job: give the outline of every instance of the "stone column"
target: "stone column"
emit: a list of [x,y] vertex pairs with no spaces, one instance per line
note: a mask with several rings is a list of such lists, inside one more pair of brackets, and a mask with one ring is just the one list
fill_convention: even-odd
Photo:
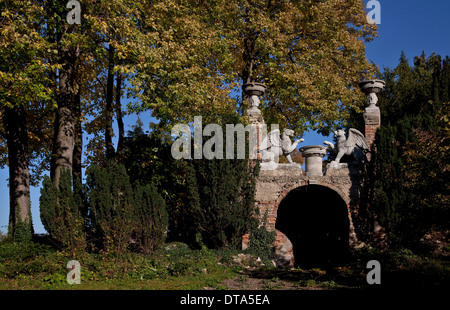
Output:
[[364,119],[365,123],[365,136],[370,149],[375,139],[375,135],[376,131],[380,126],[381,122],[380,121],[380,111],[378,107],[374,108],[366,108],[364,113],[363,114]]
[[247,83],[242,86],[243,90],[248,97],[248,109],[246,110],[246,114],[249,120],[252,125],[256,138],[256,148],[257,159],[261,159],[261,155],[259,151],[259,147],[263,139],[264,133],[265,123],[261,112],[259,108],[260,101],[259,97],[265,93],[267,86],[261,83],[255,82]]
[[252,123],[256,122],[257,123],[264,123],[261,112],[259,108],[260,101],[259,98],[261,96],[266,92],[267,86],[261,83],[255,82],[247,83],[242,86],[243,90],[248,97],[248,107],[246,113],[249,119]]
[[323,158],[326,154],[327,146],[317,145],[313,145],[311,146],[307,146],[300,148],[302,155],[305,159],[305,176],[323,176]]
[[359,86],[362,92],[363,92],[367,95],[367,99],[365,111],[363,114],[365,125],[365,137],[370,148],[371,148],[373,143],[375,139],[376,130],[380,127],[381,123],[381,119],[380,110],[376,105],[378,99],[376,94],[380,92],[385,86],[385,82],[381,80],[364,80],[359,83]]
[[[248,107],[246,111],[246,115],[254,131],[254,135],[249,137],[257,139],[255,145],[257,149],[253,152],[249,152],[252,154],[256,154],[256,159],[257,159],[261,160],[261,155],[259,149],[263,139],[264,133],[265,123],[261,112],[259,108],[259,102],[260,104],[259,96],[261,96],[266,92],[267,86],[261,83],[254,82],[252,83],[243,84],[242,88],[245,93],[248,97]],[[242,236],[242,250],[245,250],[248,246],[250,242],[250,234],[246,234]],[[250,159],[255,159],[255,158],[250,157]]]

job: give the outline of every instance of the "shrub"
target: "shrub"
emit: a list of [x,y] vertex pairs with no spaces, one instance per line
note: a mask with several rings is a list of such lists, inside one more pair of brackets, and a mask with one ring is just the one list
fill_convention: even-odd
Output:
[[84,219],[82,215],[82,210],[84,207],[78,190],[72,191],[72,180],[70,171],[66,169],[61,172],[59,185],[58,189],[49,177],[44,178],[40,199],[40,214],[43,225],[52,238],[57,244],[59,248],[72,254],[72,256],[85,250],[86,244],[86,236],[84,230]]
[[[249,161],[247,152],[247,159],[196,159],[191,161],[186,169],[186,181],[189,200],[187,207],[189,216],[187,220],[191,225],[187,231],[193,236],[200,233],[202,242],[209,248],[217,249],[225,247],[236,248],[240,246],[242,238],[256,223],[254,216],[256,211],[254,200],[256,178],[259,172],[259,162]],[[232,118],[228,120],[223,120],[223,123],[229,123],[237,120]],[[237,158],[237,146],[234,145],[234,158]],[[226,129],[224,128],[224,136],[226,136]],[[222,143],[224,148],[226,143]]]
[[46,273],[50,274],[61,271],[64,271],[63,265],[59,260],[54,250],[49,246],[31,242],[27,243],[7,242],[2,242],[0,245],[0,277],[15,278],[21,275],[37,275],[41,273]]
[[31,242],[31,243],[6,242],[5,242],[0,242],[0,263],[4,262],[8,260],[20,262],[35,258],[40,255],[45,255],[55,251],[49,246]]
[[104,250],[116,253],[122,253],[131,248],[149,254],[153,253],[165,240],[168,222],[168,216],[164,200],[153,185],[143,185],[137,184],[133,187],[130,182],[128,175],[124,166],[120,164],[110,163],[103,169],[97,166],[91,167],[87,181],[90,225],[94,235],[102,239]]
[[275,248],[274,244],[276,240],[276,235],[275,231],[268,231],[266,228],[266,220],[267,216],[265,215],[263,223],[258,227],[254,228],[250,233],[250,242],[248,247],[246,251],[251,254],[257,257],[261,258],[264,264],[270,264],[274,257],[275,252]]
[[142,185],[136,187],[135,191],[134,212],[133,225],[134,223],[133,238],[137,244],[137,248],[143,252],[150,255],[165,241],[168,222],[168,214],[166,210],[166,206],[164,200],[153,185]]
[[94,235],[99,237],[102,241],[102,245],[106,251],[117,253],[124,251],[131,236],[133,227],[133,191],[128,176],[124,167],[113,163],[108,163],[104,169],[97,166],[90,166],[89,173],[87,179],[87,193],[89,205],[89,215],[90,225]]
[[180,212],[184,212],[183,204],[186,198],[185,191],[185,174],[184,167],[186,163],[182,161],[174,159],[171,154],[171,150],[172,138],[169,133],[157,126],[153,127],[149,134],[145,133],[141,126],[136,126],[133,130],[128,132],[128,136],[124,138],[124,145],[122,161],[126,168],[132,184],[138,183],[144,185],[150,184],[158,189],[158,195],[161,195],[165,202],[169,217],[170,236],[167,238],[173,238],[177,240],[183,240],[179,236],[184,236],[186,232],[181,225],[183,225],[183,221],[178,220]]

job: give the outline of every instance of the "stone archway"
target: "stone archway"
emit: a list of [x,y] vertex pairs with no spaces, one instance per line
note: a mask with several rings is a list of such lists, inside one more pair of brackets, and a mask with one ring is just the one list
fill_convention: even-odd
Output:
[[[349,245],[350,220],[348,214],[348,208],[347,204],[338,192],[326,186],[318,185],[305,185],[293,189],[284,196],[278,205],[275,226],[278,234],[279,244],[277,248],[278,256],[282,257],[292,265],[304,268],[320,267],[333,265],[344,261],[348,253]],[[292,246],[292,252],[289,251]]]
[[[363,244],[358,239],[355,226],[361,231],[361,219],[359,213],[359,205],[361,185],[360,166],[352,164],[344,164],[330,165],[323,173],[323,166],[324,146],[317,146],[301,147],[303,155],[306,159],[304,174],[299,164],[278,164],[275,169],[262,169],[256,183],[255,205],[263,215],[267,215],[266,229],[277,232],[275,260],[279,266],[294,264],[294,246],[297,254],[297,265],[301,247],[299,241],[304,239],[294,237],[296,233],[309,235],[313,240],[319,236],[337,236],[347,248],[354,248]],[[360,90],[367,95],[367,106],[363,115],[365,126],[365,137],[370,150],[375,137],[375,132],[380,126],[380,111],[376,104],[378,100],[376,94],[383,89],[385,82],[380,80],[365,80],[359,83]],[[262,158],[259,152],[263,137],[265,123],[258,107],[249,102],[251,108],[247,110],[248,119],[253,124],[256,134],[256,148],[258,152],[257,158]],[[261,96],[266,91],[266,86],[259,83],[248,83],[242,87],[248,96]],[[314,195],[300,194],[294,190],[304,187],[319,191]],[[296,214],[305,220],[303,227],[296,230],[288,227],[302,227],[294,219]],[[323,243],[316,240],[316,243],[340,247],[339,242],[332,243],[331,237]],[[244,250],[250,241],[248,234],[243,237],[242,246]],[[302,197],[309,202],[302,205]],[[333,255],[322,255],[334,260]],[[288,235],[295,240],[293,244],[289,239]],[[337,222],[332,221],[333,216],[338,218]],[[333,229],[329,231],[326,222]],[[366,156],[370,161],[370,152]],[[332,200],[327,203],[327,198]],[[332,208],[333,204],[338,207]],[[343,233],[346,228],[347,234]]]
[[[275,243],[275,255],[274,260],[277,266],[294,266],[294,253],[293,244],[285,232],[276,227],[283,227],[283,219],[278,219],[279,215],[284,213],[281,209],[287,208],[289,197],[296,196],[298,201],[303,201],[297,193],[301,188],[320,189],[316,195],[303,200],[310,202],[305,204],[312,209],[303,213],[304,218],[308,218],[308,213],[318,209],[325,216],[333,214],[324,206],[320,207],[324,197],[334,197],[334,201],[338,203],[340,211],[339,215],[348,219],[347,233],[350,249],[360,245],[353,221],[358,220],[359,180],[359,170],[352,166],[328,170],[321,176],[306,176],[299,165],[287,164],[279,164],[278,169],[261,171],[256,183],[255,203],[261,215],[267,215],[266,228],[270,231],[276,231],[277,237]],[[244,235],[242,245],[244,250],[249,245],[249,235]],[[309,214],[309,220],[317,219],[313,214]],[[291,225],[298,226],[295,222]]]

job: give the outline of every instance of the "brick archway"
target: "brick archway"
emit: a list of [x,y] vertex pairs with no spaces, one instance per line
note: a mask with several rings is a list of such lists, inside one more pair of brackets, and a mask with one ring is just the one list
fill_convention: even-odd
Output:
[[276,210],[275,229],[277,233],[276,258],[278,265],[285,265],[305,267],[321,266],[339,263],[344,260],[349,251],[350,229],[351,216],[349,216],[349,209],[348,202],[330,185],[309,184],[292,188],[279,197]]
[[[324,187],[335,193],[345,205],[349,226],[348,235],[350,246],[354,246],[358,244],[358,240],[356,236],[352,218],[357,208],[355,204],[359,200],[351,197],[356,193],[352,188],[355,184],[354,173],[349,169],[341,169],[327,172],[324,176],[311,177],[305,176],[301,170],[296,170],[286,165],[285,170],[262,171],[257,181],[257,189],[255,197],[255,201],[256,205],[259,209],[261,216],[267,215],[266,228],[271,231],[276,231],[276,237],[275,246],[276,250],[275,257],[275,261],[278,266],[294,265],[294,259],[292,243],[286,235],[275,227],[278,215],[278,211],[281,203],[291,192],[299,188],[311,185]],[[243,248],[245,249],[249,242],[249,235],[243,237]]]
[[[349,224],[349,246],[355,247],[361,244],[357,237],[353,223],[353,216],[360,232],[358,203],[361,188],[359,168],[351,164],[345,164],[327,168],[325,173],[309,173],[303,174],[300,165],[290,165],[278,164],[276,169],[262,172],[258,178],[255,202],[263,215],[267,214],[267,230],[274,230],[279,206],[281,202],[292,190],[299,187],[313,184],[326,187],[337,193],[346,205]],[[374,140],[376,131],[380,126],[380,110],[376,105],[376,93],[383,89],[385,82],[380,80],[364,80],[359,83],[360,90],[367,96],[368,105],[363,114],[365,129],[365,135],[370,150]],[[249,109],[247,114],[250,121],[256,130],[256,149],[259,150],[263,137],[265,123],[260,110]],[[276,245],[278,255],[284,251],[289,252],[289,240],[282,232],[278,231]],[[250,83],[244,91],[255,91],[260,85]],[[247,234],[243,239],[243,248],[247,247],[249,239]],[[260,96],[265,92],[266,87],[260,87],[259,92],[255,95]],[[370,161],[370,153],[366,155]]]
[[338,193],[339,195],[346,203],[348,206],[350,203],[350,197],[344,193],[341,189],[337,187],[332,183],[321,180],[303,180],[295,184],[293,184],[286,188],[280,195],[277,200],[278,205],[284,198],[285,198],[287,194],[293,190],[302,186],[313,185],[317,185],[326,187]]

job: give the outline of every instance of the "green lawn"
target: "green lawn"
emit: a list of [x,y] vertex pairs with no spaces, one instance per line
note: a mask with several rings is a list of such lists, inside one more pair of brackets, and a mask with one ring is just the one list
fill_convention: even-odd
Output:
[[218,251],[206,249],[192,250],[183,244],[165,245],[162,250],[151,256],[134,253],[107,256],[100,253],[83,255],[76,258],[81,264],[81,284],[68,284],[66,278],[68,271],[65,266],[69,260],[74,259],[45,245],[35,243],[23,244],[0,242],[0,290],[192,290],[215,289],[261,289],[265,290],[284,289],[324,289],[328,290],[368,288],[366,276],[369,271],[366,267],[367,262],[374,259],[379,260],[381,267],[381,279],[383,288],[394,288],[401,286],[437,288],[450,286],[450,262],[445,257],[437,258],[418,256],[407,250],[395,252],[361,251],[355,254],[351,261],[346,265],[327,269],[314,268],[309,270],[295,269],[280,269],[272,267],[246,268],[233,262],[233,256],[237,253],[232,251]]
[[21,276],[11,279],[4,279],[0,280],[0,290],[92,290],[201,290],[206,288],[219,289],[225,288],[220,284],[223,280],[236,277],[238,273],[230,269],[223,272],[216,272],[209,274],[201,274],[194,276],[185,276],[169,277],[162,279],[123,279],[87,280],[82,277],[81,284],[77,284],[69,285],[63,277],[58,277],[59,280],[48,281],[38,277]]

